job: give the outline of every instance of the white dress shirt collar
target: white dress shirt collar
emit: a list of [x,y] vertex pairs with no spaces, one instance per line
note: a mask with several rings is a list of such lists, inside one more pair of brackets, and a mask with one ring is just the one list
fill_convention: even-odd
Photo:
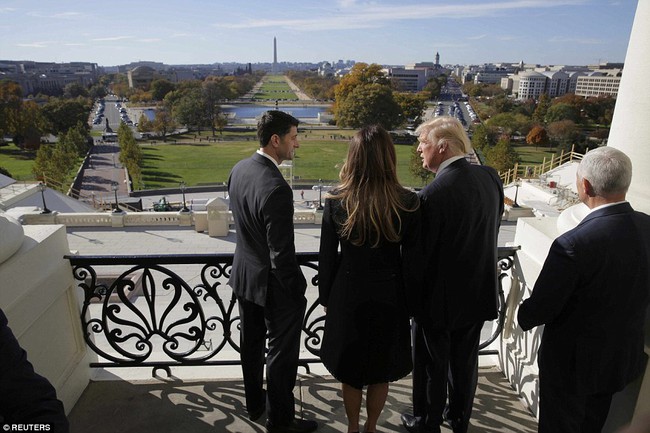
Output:
[[260,149],[259,148],[256,152],[261,155],[267,158],[273,162],[276,167],[280,167],[279,166],[277,162],[274,158],[269,155],[265,153]]
[[437,172],[435,173],[439,173],[444,169],[454,162],[460,159],[465,158],[465,156],[454,156],[442,162],[438,168]]

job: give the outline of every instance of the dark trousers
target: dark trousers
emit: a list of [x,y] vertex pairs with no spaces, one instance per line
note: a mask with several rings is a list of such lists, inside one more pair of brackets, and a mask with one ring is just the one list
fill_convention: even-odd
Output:
[[612,393],[606,393],[587,395],[579,395],[568,393],[565,386],[545,383],[543,372],[540,372],[540,408],[538,433],[600,433],[607,419],[612,399]]
[[426,426],[435,431],[443,421],[443,414],[448,406],[445,417],[452,421],[453,433],[463,433],[467,431],[472,410],[474,397],[478,380],[478,349],[482,322],[457,330],[430,329],[414,322],[413,327],[413,355],[414,359],[413,382],[413,399],[414,415]]
[[[297,296],[276,284],[269,284],[267,294],[266,305],[263,307],[243,299],[238,299],[241,323],[240,340],[241,357],[246,399],[246,409],[252,412],[266,404],[269,423],[280,426],[290,423],[295,416],[293,389],[295,385],[300,344],[300,335],[306,307],[306,300],[304,296]],[[266,359],[267,398],[264,403],[263,374],[267,333],[268,331],[268,352]]]

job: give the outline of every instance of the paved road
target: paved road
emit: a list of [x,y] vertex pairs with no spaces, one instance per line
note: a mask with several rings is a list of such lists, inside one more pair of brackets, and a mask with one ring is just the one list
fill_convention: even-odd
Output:
[[83,178],[80,190],[80,195],[84,201],[88,202],[92,205],[115,201],[112,186],[115,182],[117,189],[118,198],[123,198],[128,196],[126,181],[125,170],[119,162],[119,148],[117,143],[102,143],[97,141],[91,150],[90,161],[83,173]]

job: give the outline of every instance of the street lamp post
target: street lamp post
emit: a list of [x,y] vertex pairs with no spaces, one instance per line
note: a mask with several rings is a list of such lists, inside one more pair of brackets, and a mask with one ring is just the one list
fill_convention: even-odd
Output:
[[45,199],[44,192],[46,189],[46,185],[41,182],[41,183],[38,184],[38,189],[40,190],[42,198],[43,205],[43,209],[40,214],[48,214],[52,211],[48,209],[46,205]]
[[183,206],[181,210],[181,212],[185,213],[191,211],[187,208],[186,203],[185,195],[186,185],[184,181],[183,180],[180,184],[180,189],[182,194],[182,198]]
[[113,182],[111,186],[112,189],[114,193],[115,199],[115,206],[113,210],[113,213],[120,213],[123,211],[119,208],[118,195],[117,197],[118,186],[117,182]]
[[518,194],[518,190],[521,185],[521,179],[519,178],[517,178],[514,183],[516,190],[514,200],[512,207],[514,208],[518,208],[520,207],[518,203],[517,202]]
[[317,209],[318,210],[323,210],[322,199],[322,179],[319,179],[319,205]]

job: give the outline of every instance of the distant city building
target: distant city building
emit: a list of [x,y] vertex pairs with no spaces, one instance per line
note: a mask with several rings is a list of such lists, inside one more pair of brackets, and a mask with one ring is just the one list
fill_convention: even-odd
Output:
[[616,97],[618,93],[621,77],[621,73],[619,72],[613,75],[604,73],[597,71],[595,71],[587,75],[580,76],[577,78],[577,82],[575,90],[576,95],[587,97],[608,96],[612,96]]
[[98,82],[98,79],[102,72],[96,63],[82,62],[59,63],[45,62],[0,60],[0,79],[7,79],[15,82],[20,85],[25,96],[40,93],[60,93],[69,83],[78,83],[86,87],[90,86]]
[[138,67],[142,66],[150,68],[158,72],[166,71],[170,66],[163,64],[165,63],[150,61],[139,61],[133,62],[125,65],[121,65],[117,66],[117,73],[129,73],[127,72],[133,70]]
[[381,71],[390,79],[397,84],[397,88],[401,91],[407,91],[416,92],[422,90],[426,84],[426,70],[422,69],[389,68],[385,68]]
[[427,83],[429,79],[441,75],[449,75],[451,71],[439,64],[440,56],[438,52],[435,55],[435,62],[421,62],[409,64],[402,68],[398,67],[387,67],[381,71],[389,78],[393,80],[401,91],[410,91],[414,92],[421,91]]
[[520,100],[531,99],[537,99],[544,93],[552,97],[557,97],[569,93],[574,93],[580,96],[594,96],[607,95],[616,97],[620,80],[622,69],[618,68],[609,69],[604,66],[622,66],[618,64],[601,64],[596,66],[597,70],[591,70],[585,66],[566,66],[558,65],[542,67],[538,66],[503,77],[500,82],[501,88],[508,91]]
[[158,78],[158,74],[156,72],[152,67],[146,66],[137,66],[137,67],[127,72],[128,82],[130,88],[136,88],[146,90],[148,90],[151,84],[154,79]]
[[319,66],[318,71],[318,75],[326,77],[330,76],[334,76],[336,71],[335,70],[329,62],[324,62]]

